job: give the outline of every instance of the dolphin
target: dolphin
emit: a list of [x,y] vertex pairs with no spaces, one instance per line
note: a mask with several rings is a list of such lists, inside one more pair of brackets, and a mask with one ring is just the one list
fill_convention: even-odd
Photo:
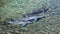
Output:
[[25,26],[27,24],[33,23],[35,20],[37,22],[39,20],[45,17],[43,16],[32,16],[28,17],[25,17],[21,19],[16,20],[8,21],[8,23],[15,24],[20,24],[21,26]]
[[45,7],[41,8],[36,9],[29,13],[25,14],[23,14],[24,17],[36,15],[42,13],[47,12],[49,9]]

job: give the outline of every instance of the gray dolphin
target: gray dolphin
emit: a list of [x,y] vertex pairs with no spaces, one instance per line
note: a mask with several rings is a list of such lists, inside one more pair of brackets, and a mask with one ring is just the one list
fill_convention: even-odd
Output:
[[27,24],[33,23],[33,21],[37,21],[45,17],[43,16],[31,16],[29,17],[25,17],[21,19],[18,20],[8,21],[8,23],[15,24],[20,24],[21,26],[25,26]]

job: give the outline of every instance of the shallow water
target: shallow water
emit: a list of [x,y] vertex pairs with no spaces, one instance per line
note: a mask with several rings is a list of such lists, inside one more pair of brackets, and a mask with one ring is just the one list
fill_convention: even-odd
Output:
[[[60,0],[6,0],[2,1],[2,0],[0,2],[0,34],[60,34]],[[21,18],[23,14],[24,13],[28,13],[35,9],[43,7],[45,6],[49,7],[49,11],[45,13],[41,13],[40,15],[42,16],[46,16],[46,18],[44,18],[37,22],[35,22],[24,27],[22,27],[22,26],[17,24],[17,25],[10,24],[2,22],[5,21],[3,20],[10,18],[14,19]]]

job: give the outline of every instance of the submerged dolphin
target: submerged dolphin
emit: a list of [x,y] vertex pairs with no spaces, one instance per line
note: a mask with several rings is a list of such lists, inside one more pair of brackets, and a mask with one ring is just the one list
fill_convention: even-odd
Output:
[[26,26],[24,25],[28,24],[33,22],[27,21],[28,22],[24,21],[10,21],[7,23],[14,24],[18,24],[22,26]]
[[47,8],[45,7],[41,8],[39,8],[35,10],[32,11],[32,12],[25,14],[24,13],[24,17],[29,16],[31,16],[41,13],[45,12],[50,9]]
[[25,17],[20,20],[24,21],[37,21],[42,18],[44,18],[44,16],[27,16],[29,17]]
[[44,16],[32,16],[28,17],[25,17],[21,19],[18,20],[8,21],[8,23],[15,24],[20,24],[21,26],[25,26],[27,24],[33,23],[33,21],[37,21],[41,19],[42,18],[44,18]]

